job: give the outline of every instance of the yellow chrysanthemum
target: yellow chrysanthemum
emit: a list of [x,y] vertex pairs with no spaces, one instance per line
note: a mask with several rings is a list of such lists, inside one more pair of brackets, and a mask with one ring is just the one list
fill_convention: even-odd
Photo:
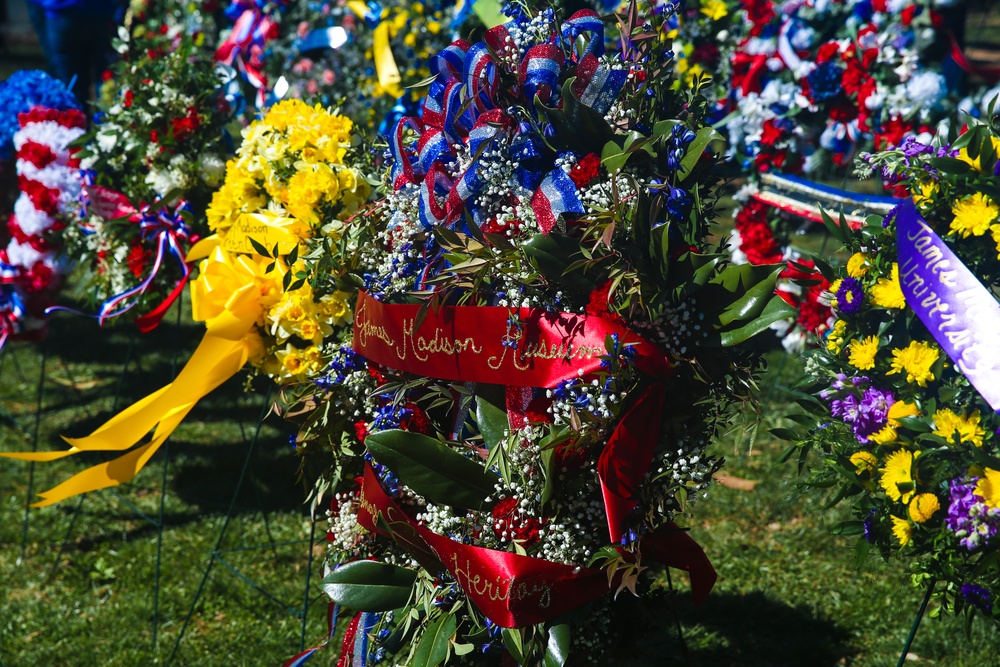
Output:
[[902,449],[890,454],[886,459],[884,467],[880,469],[881,475],[879,483],[886,493],[892,500],[908,503],[915,493],[916,481],[912,473],[913,463],[919,452],[913,453],[908,450]]
[[878,445],[886,445],[895,442],[897,438],[897,429],[890,425],[886,425],[880,430],[869,436],[869,440]]
[[906,307],[905,299],[899,281],[899,271],[897,263],[893,263],[890,278],[880,278],[877,282],[871,289],[871,300],[874,305],[884,308],[902,309]]
[[983,444],[983,439],[986,434],[985,430],[980,426],[980,412],[977,410],[967,417],[964,414],[960,415],[947,408],[941,408],[934,413],[933,420],[935,428],[934,433],[952,443],[957,432],[959,442],[968,442],[980,448]]
[[853,366],[861,370],[868,370],[873,369],[875,365],[874,361],[879,347],[879,338],[876,336],[870,336],[863,339],[852,341],[849,346],[849,353],[848,362]]
[[722,0],[707,0],[700,10],[700,12],[712,20],[716,21],[727,16],[729,12],[725,2]]
[[930,519],[941,507],[938,499],[934,494],[928,493],[920,493],[913,498],[908,507],[908,513],[911,519],[916,523],[924,523]]
[[871,474],[878,467],[878,458],[873,454],[866,451],[860,451],[851,455],[850,460],[855,467],[856,471],[859,475],[863,473]]
[[840,354],[843,346],[844,336],[847,326],[847,322],[843,320],[836,320],[827,337],[826,344],[827,350],[836,355]]
[[897,420],[908,417],[920,416],[920,409],[915,405],[906,401],[897,401],[889,408],[887,416],[889,424],[894,427],[898,428],[902,424]]
[[922,387],[926,387],[927,382],[934,379],[934,375],[930,368],[937,362],[940,353],[936,348],[927,343],[919,341],[911,341],[906,348],[892,350],[891,370],[887,374],[905,373],[907,382],[915,383]]
[[900,546],[906,546],[912,540],[912,527],[908,521],[895,516],[891,516],[893,534],[896,538]]
[[869,271],[870,266],[868,256],[864,253],[859,252],[852,255],[847,264],[847,271],[849,276],[859,278],[863,276]]
[[981,475],[974,492],[985,499],[986,504],[992,507],[1000,507],[1000,471],[986,468]]
[[971,235],[978,236],[985,234],[1000,213],[1000,207],[993,203],[988,196],[981,193],[976,193],[959,201],[952,207],[953,219],[950,225],[951,231],[965,238]]

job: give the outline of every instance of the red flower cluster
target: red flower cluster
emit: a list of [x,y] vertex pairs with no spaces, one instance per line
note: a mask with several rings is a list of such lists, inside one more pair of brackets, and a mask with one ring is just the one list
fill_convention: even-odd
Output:
[[766,218],[770,208],[759,201],[751,200],[737,212],[735,220],[735,228],[740,233],[741,244],[740,248],[747,257],[749,262],[754,265],[778,263],[782,261],[783,256]]
[[599,175],[599,171],[601,160],[599,156],[593,153],[589,153],[582,158],[574,165],[569,174],[570,178],[578,188],[582,188],[588,185]]
[[170,119],[170,124],[173,136],[178,141],[183,141],[199,129],[201,122],[197,110],[192,107],[189,110],[187,115],[179,118],[174,118]]
[[509,497],[499,501],[492,510],[494,532],[498,538],[507,533],[506,539],[515,539],[522,542],[523,548],[530,548],[538,541],[541,524],[537,518],[531,517],[524,520],[518,511],[520,504],[516,498]]

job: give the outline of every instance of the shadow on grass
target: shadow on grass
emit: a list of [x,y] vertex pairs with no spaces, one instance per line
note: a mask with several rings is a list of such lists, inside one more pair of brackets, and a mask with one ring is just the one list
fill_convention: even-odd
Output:
[[[689,642],[689,660],[685,664],[696,667],[820,667],[850,664],[852,654],[848,631],[829,620],[816,617],[812,611],[804,607],[794,607],[770,598],[761,591],[743,594],[713,592],[701,607],[681,609],[681,618],[686,626],[697,628]],[[711,648],[698,647],[698,636],[712,635]]]

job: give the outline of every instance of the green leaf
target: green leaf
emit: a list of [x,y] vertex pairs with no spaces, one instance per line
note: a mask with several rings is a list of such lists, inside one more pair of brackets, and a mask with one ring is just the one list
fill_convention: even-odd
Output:
[[962,160],[956,158],[944,157],[939,158],[932,158],[927,161],[933,169],[953,174],[962,174],[967,173],[972,170],[972,165]]
[[[749,285],[743,285],[745,292],[739,298],[728,305],[719,316],[718,320],[720,327],[727,327],[735,323],[746,322],[755,318],[761,314],[773,296],[775,283],[778,274],[782,271],[784,267],[778,266],[773,269],[771,273],[755,284]],[[741,268],[751,265],[742,265]]]
[[413,667],[435,667],[445,661],[449,652],[449,644],[456,632],[457,622],[455,615],[446,613],[430,623],[423,633],[414,655]]
[[361,560],[340,566],[323,579],[323,588],[332,600],[341,605],[359,611],[386,611],[400,608],[408,602],[416,577],[416,572],[408,569],[375,561]]
[[418,433],[399,430],[387,430],[369,435],[365,441],[365,445],[378,462],[386,466],[396,474],[402,482],[418,494],[437,504],[467,509],[479,509],[493,490],[497,478],[480,464],[449,448],[436,439]]
[[571,629],[568,623],[555,624],[548,629],[548,637],[547,648],[544,660],[544,667],[564,667],[567,661],[569,655],[571,644]]
[[476,396],[476,421],[487,448],[492,449],[498,445],[505,437],[505,433],[510,427],[506,412],[491,404],[481,396]]
[[823,223],[832,236],[842,243],[846,244],[847,238],[837,222],[835,222],[823,208],[820,208],[820,212]]
[[501,634],[504,644],[510,653],[512,658],[520,665],[524,663],[523,648],[523,639],[519,629],[514,629],[502,628]]
[[247,236],[247,238],[256,253],[266,258],[270,258],[272,257],[266,247],[251,236]]
[[685,155],[680,164],[680,181],[684,181],[692,172],[703,152],[710,142],[714,140],[723,138],[721,134],[711,127],[705,127],[698,131],[696,137],[687,148]]
[[788,305],[781,297],[773,296],[758,317],[740,327],[720,332],[719,344],[723,347],[733,346],[742,343],[768,328],[775,322],[796,316],[796,310]]
[[594,281],[588,279],[579,271],[567,272],[568,267],[580,258],[580,243],[565,235],[553,232],[547,235],[536,234],[521,245],[521,249],[530,262],[544,277],[569,289],[580,295],[589,295],[594,286]]
[[845,535],[845,536],[862,534],[864,529],[862,521],[853,521],[844,521],[831,529],[831,533],[837,535]]
[[792,430],[787,428],[773,428],[768,431],[777,438],[788,441],[795,441],[799,440],[799,434]]

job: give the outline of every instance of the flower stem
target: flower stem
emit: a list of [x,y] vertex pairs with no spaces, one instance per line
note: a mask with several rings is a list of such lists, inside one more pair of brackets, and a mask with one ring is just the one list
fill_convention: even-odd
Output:
[[910,630],[909,634],[898,661],[896,667],[902,667],[905,661],[932,594],[934,588],[937,580],[932,579],[928,587]]

